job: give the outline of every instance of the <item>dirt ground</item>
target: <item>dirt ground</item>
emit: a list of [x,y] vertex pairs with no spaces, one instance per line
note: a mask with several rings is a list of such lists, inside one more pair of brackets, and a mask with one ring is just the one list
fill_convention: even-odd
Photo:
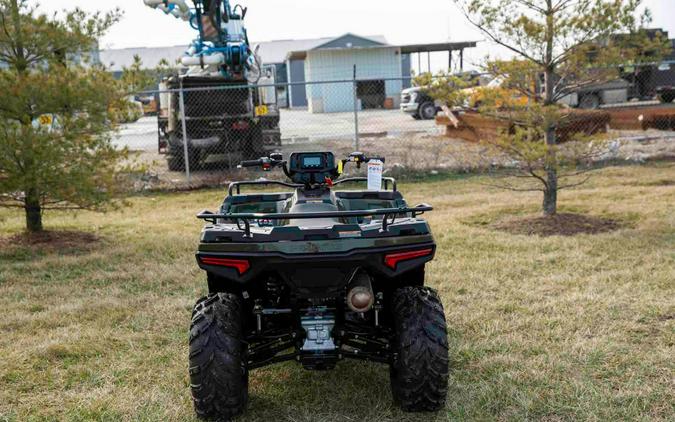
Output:
[[610,232],[616,230],[621,227],[620,222],[610,219],[570,213],[561,213],[551,216],[530,216],[523,218],[510,218],[505,221],[500,221],[492,225],[493,228],[513,234],[547,236],[553,236],[557,235],[568,236],[572,236],[580,234],[594,234]]
[[36,234],[20,233],[5,237],[0,237],[0,248],[6,251],[23,249],[27,250],[49,252],[57,252],[64,253],[65,251],[88,250],[101,240],[99,237],[91,233],[75,231],[45,231]]

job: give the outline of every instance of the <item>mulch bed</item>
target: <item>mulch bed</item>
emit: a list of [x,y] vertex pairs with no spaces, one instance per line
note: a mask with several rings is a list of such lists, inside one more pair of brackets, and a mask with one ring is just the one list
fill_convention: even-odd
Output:
[[48,251],[59,251],[91,249],[95,245],[102,239],[91,233],[72,231],[45,231],[40,233],[22,233],[0,239],[0,249],[13,249],[18,248]]
[[618,229],[621,227],[620,223],[614,220],[586,215],[567,213],[561,213],[551,216],[534,216],[522,218],[515,218],[493,224],[493,228],[515,234],[525,235],[552,236],[558,235],[563,236],[572,236],[580,234],[594,234],[610,232]]

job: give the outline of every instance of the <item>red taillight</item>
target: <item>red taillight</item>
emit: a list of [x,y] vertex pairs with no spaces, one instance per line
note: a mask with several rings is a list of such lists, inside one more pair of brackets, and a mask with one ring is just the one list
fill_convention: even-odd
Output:
[[237,121],[233,123],[231,127],[235,130],[248,130],[250,126],[248,122],[246,121]]
[[248,260],[229,259],[224,258],[206,257],[201,257],[200,259],[203,264],[208,265],[227,267],[236,269],[240,275],[244,273],[250,269],[250,265]]
[[420,250],[404,252],[386,255],[384,261],[386,266],[387,266],[394,270],[396,269],[398,263],[404,261],[416,258],[427,256],[432,254],[433,249],[429,248],[429,249]]

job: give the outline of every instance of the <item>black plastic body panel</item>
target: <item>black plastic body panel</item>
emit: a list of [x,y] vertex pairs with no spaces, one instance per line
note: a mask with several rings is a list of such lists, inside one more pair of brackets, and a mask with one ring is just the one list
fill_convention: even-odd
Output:
[[[436,247],[431,236],[426,236],[428,241],[410,243],[392,242],[391,246],[363,248],[358,248],[344,252],[330,253],[321,253],[318,246],[315,253],[251,252],[215,252],[201,251],[197,253],[197,260],[200,268],[234,283],[243,284],[253,281],[263,274],[272,272],[279,276],[301,297],[332,297],[345,287],[356,268],[362,268],[375,277],[393,278],[421,266],[433,259]],[[243,274],[232,268],[202,264],[200,257],[212,257],[248,260],[251,268]],[[386,254],[431,249],[429,255],[401,262],[393,270],[384,264]]]

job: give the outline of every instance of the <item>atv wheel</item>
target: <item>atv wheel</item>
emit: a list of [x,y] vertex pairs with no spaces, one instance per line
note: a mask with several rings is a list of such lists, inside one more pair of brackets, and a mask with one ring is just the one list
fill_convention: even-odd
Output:
[[212,295],[197,302],[194,310],[190,333],[189,356],[189,369],[192,395],[196,414],[202,418],[227,420],[242,413],[246,407],[248,399],[248,373],[246,365],[246,346],[243,336],[243,301],[235,295],[221,293]]
[[405,287],[395,291],[392,300],[392,313],[394,321],[395,337],[392,345],[395,355],[390,368],[391,387],[394,399],[404,411],[414,412],[439,410],[444,407],[448,388],[448,352],[447,329],[443,307],[436,292],[427,287]]

